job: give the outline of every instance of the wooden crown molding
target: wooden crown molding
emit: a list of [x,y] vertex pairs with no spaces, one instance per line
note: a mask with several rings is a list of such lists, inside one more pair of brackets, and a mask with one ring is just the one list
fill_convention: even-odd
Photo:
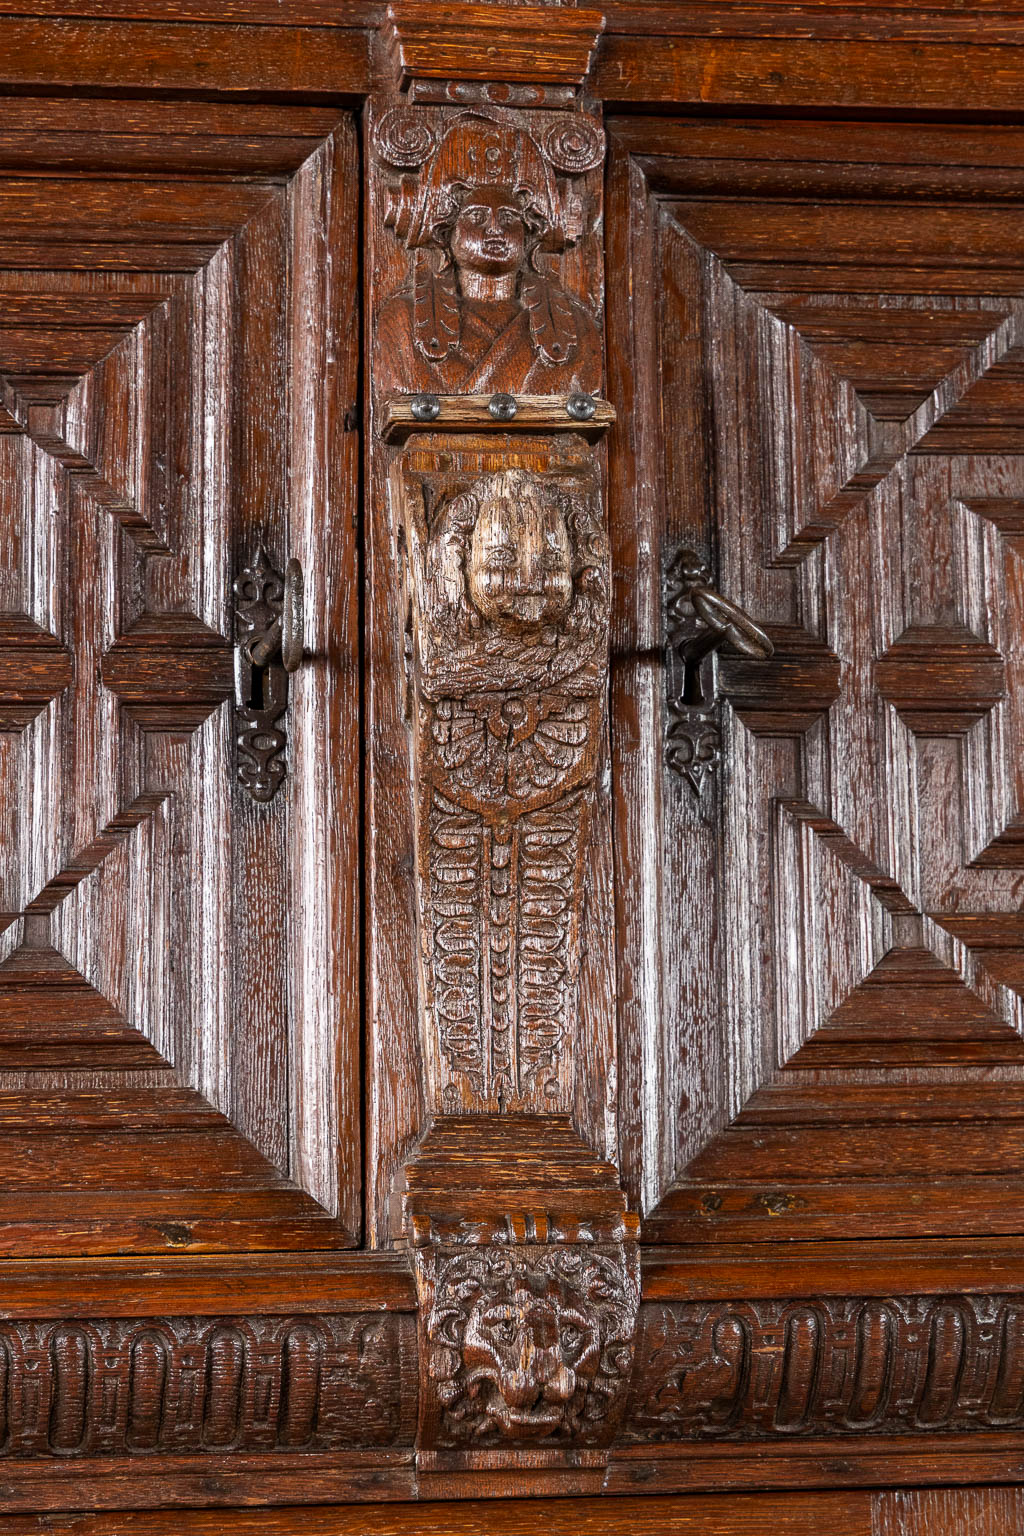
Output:
[[589,72],[605,22],[602,11],[534,6],[509,8],[479,3],[455,3],[439,6],[428,0],[402,0],[388,8],[385,36],[402,87],[416,81],[456,79],[578,87]]

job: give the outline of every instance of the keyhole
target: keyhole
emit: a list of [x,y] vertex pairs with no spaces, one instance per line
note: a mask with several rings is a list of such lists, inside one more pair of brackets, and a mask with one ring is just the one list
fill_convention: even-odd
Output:
[[714,682],[714,649],[718,637],[705,635],[689,640],[677,649],[683,664],[683,682],[681,702],[686,708],[707,709],[713,705],[715,693]]

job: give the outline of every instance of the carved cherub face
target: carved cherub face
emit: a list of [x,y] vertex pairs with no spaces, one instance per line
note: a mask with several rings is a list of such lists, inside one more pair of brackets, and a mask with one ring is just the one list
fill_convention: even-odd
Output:
[[571,604],[573,590],[571,541],[563,512],[558,503],[531,493],[523,479],[503,476],[494,483],[494,493],[482,502],[470,542],[467,574],[470,599],[479,614],[487,620],[519,626],[551,623],[563,617]]
[[600,1364],[601,1344],[598,1322],[586,1310],[572,1288],[551,1279],[532,1274],[520,1276],[498,1296],[480,1296],[467,1319],[463,1343],[466,1390],[479,1401],[487,1424],[513,1440],[539,1439],[567,1426],[567,1413],[577,1397],[586,1395]]
[[478,273],[485,276],[501,276],[517,272],[524,262],[527,232],[523,214],[511,188],[494,186],[473,187],[467,194],[451,228],[449,245],[452,259],[460,270]]

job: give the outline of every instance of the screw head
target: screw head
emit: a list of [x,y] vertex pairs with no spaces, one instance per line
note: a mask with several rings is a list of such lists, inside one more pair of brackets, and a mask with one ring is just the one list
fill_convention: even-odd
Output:
[[590,420],[596,413],[596,402],[590,394],[578,391],[570,395],[566,402],[566,413],[575,420],[584,421]]
[[513,395],[499,391],[493,395],[488,406],[489,412],[494,419],[504,421],[513,419],[517,412],[517,404]]
[[437,395],[430,393],[418,393],[411,398],[411,411],[415,420],[423,422],[433,421],[440,415],[440,401]]

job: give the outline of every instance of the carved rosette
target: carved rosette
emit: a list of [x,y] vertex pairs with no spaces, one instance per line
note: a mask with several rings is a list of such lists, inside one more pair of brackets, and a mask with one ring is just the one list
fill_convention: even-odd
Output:
[[410,450],[391,483],[404,535],[412,645],[412,694],[423,993],[428,1055],[435,1062],[441,1108],[565,1108],[570,1083],[559,1062],[575,1017],[583,858],[601,736],[607,675],[608,551],[595,468],[587,450],[570,440],[528,442],[498,470],[488,467],[494,456],[463,448],[444,456],[456,468],[433,473],[423,448]]

